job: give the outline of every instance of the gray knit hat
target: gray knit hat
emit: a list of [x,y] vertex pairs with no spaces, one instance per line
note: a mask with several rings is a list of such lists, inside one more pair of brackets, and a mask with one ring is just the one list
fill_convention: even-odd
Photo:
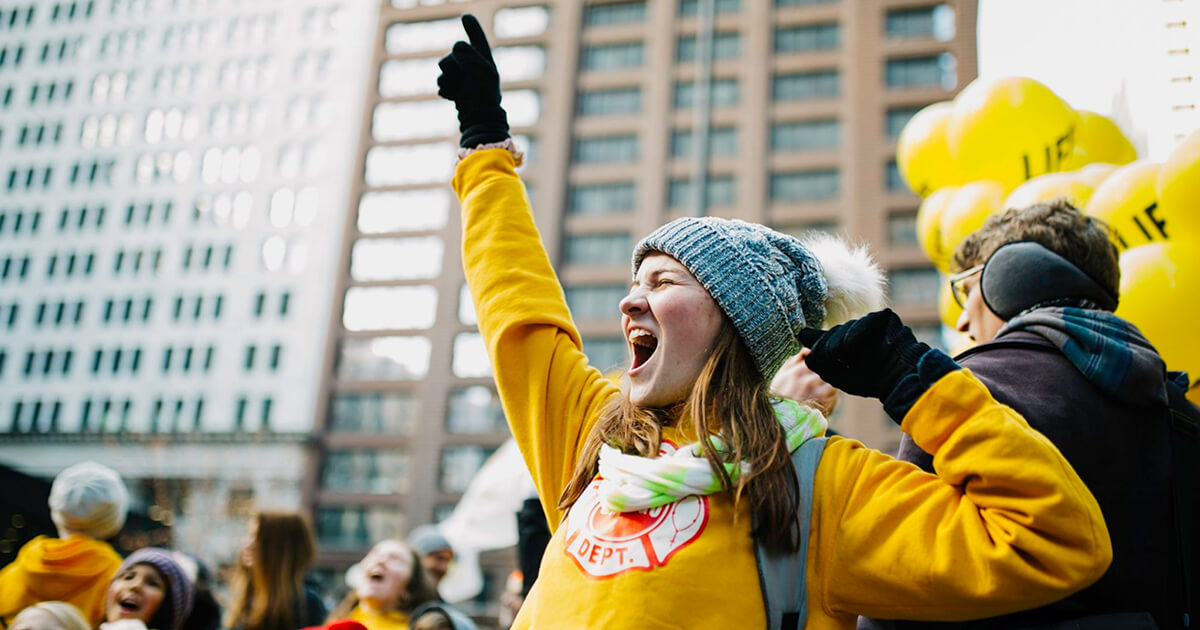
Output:
[[103,540],[116,535],[124,525],[129,498],[127,490],[119,474],[111,468],[95,462],[87,461],[68,467],[58,474],[53,482],[48,500],[52,520],[61,529]]
[[[194,597],[194,588],[191,580],[181,566],[174,559],[171,551],[159,548],[147,547],[135,551],[126,558],[114,577],[114,581],[130,567],[139,564],[145,564],[155,568],[168,584],[168,598],[160,604],[160,610],[156,611],[151,620],[152,625],[158,618],[164,627],[154,627],[150,630],[179,630],[191,611]],[[161,610],[164,605],[169,605],[169,609],[165,611]]]
[[669,222],[642,240],[633,251],[633,271],[635,276],[645,255],[655,251],[668,254],[685,266],[706,289],[729,319],[754,357],[763,379],[769,382],[785,360],[802,349],[797,335],[803,328],[823,328],[883,307],[883,276],[864,248],[851,248],[835,237],[815,234],[804,241],[754,223],[710,217],[696,218],[688,217]]

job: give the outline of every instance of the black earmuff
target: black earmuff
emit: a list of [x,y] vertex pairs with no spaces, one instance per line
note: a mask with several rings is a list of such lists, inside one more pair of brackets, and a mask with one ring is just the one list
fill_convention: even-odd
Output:
[[1006,322],[1022,312],[1037,305],[1064,299],[1084,299],[1092,302],[1102,309],[1112,311],[1117,308],[1118,298],[1076,265],[1042,245],[1031,241],[1021,241],[1006,244],[995,250],[986,262],[981,273],[979,286],[984,302],[991,311]]

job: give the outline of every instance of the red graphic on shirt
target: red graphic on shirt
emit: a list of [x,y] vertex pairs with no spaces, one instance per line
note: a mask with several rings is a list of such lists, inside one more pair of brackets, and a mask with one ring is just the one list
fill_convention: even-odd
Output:
[[[671,504],[643,511],[619,513],[606,510],[599,504],[598,479],[592,482],[569,512],[565,526],[565,553],[573,559],[579,568],[591,576],[605,578],[634,570],[650,570],[665,565],[671,556],[697,539],[706,527],[709,516],[708,498],[703,496],[689,496]],[[674,445],[665,441],[659,455],[676,451]]]

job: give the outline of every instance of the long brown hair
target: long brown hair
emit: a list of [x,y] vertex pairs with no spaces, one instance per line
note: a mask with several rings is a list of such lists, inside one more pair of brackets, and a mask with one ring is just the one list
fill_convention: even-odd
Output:
[[[419,606],[427,602],[439,600],[439,596],[435,586],[420,562],[420,558],[413,548],[405,542],[397,539],[388,539],[375,544],[377,546],[386,542],[400,543],[411,554],[412,572],[404,594],[398,601],[395,609],[408,615]],[[355,590],[352,590],[342,599],[325,620],[327,624],[337,620],[348,619],[353,610],[359,605],[360,600]]]
[[312,530],[306,518],[296,512],[262,512],[253,517],[257,524],[257,532],[251,544],[253,564],[248,567],[239,558],[231,584],[232,602],[225,621],[225,627],[249,630],[295,630],[299,624],[297,613],[302,607],[304,595],[304,577],[315,556],[316,547]]
[[[689,422],[699,440],[711,435],[718,435],[727,445],[725,453],[703,448],[704,454],[721,485],[722,491],[735,505],[745,497],[756,520],[755,534],[770,550],[794,552],[798,549],[799,524],[797,518],[799,492],[784,433],[770,404],[768,384],[763,381],[751,354],[731,324],[726,320],[710,355],[688,397],[669,409],[648,409],[637,406],[624,394],[615,398],[602,413],[596,427],[588,437],[571,479],[560,498],[559,509],[568,509],[597,475],[600,446],[606,443],[624,452],[657,458],[661,442],[661,427],[678,422]],[[733,482],[721,464],[739,461],[749,463],[750,471]]]

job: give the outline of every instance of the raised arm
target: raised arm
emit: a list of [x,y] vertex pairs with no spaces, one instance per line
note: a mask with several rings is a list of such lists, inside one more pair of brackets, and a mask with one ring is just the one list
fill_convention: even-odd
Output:
[[507,418],[536,484],[551,527],[556,527],[561,517],[556,506],[587,435],[603,405],[617,393],[617,387],[588,364],[565,302],[563,291],[546,254],[519,177],[503,110],[500,106],[499,79],[483,32],[475,18],[468,15],[462,19],[471,43],[459,42],[440,63],[439,93],[457,105],[465,150],[501,143],[507,147],[477,150],[460,161],[452,184],[462,205],[464,269]]
[[847,392],[878,397],[903,420],[901,428],[934,457],[936,476],[845,439],[829,444],[817,474],[809,579],[829,614],[924,620],[959,620],[993,616],[1041,606],[1086,587],[1101,577],[1111,561],[1111,546],[1101,512],[1092,495],[1054,445],[1028,425],[1018,413],[994,400],[982,383],[943,354],[917,342],[894,314],[882,311],[816,340],[808,363],[821,377]]

